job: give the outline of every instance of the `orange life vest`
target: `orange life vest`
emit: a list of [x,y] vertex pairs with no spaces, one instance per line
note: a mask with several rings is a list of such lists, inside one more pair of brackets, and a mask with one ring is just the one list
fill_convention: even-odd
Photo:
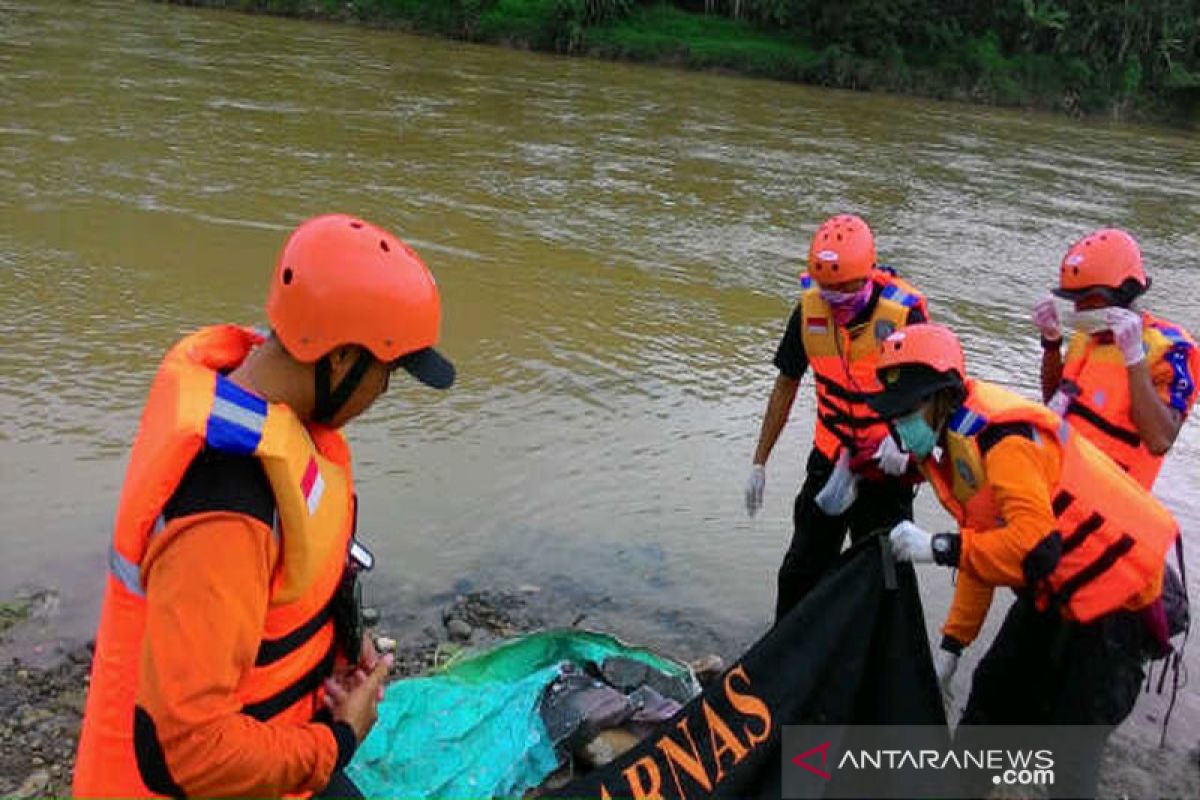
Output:
[[[1160,591],[1164,559],[1179,530],[1174,518],[1155,498],[1068,424],[1044,406],[1025,399],[1005,389],[982,381],[968,381],[968,398],[947,424],[946,451],[939,463],[927,458],[921,467],[945,508],[956,518],[965,537],[981,536],[1004,523],[1000,506],[988,482],[978,438],[987,427],[1022,422],[1032,426],[1037,444],[1060,450],[1061,474],[1050,492],[1057,527],[1028,552],[1022,565],[1040,608],[1055,606],[1067,617],[1084,623],[1122,607],[1138,596],[1150,603]],[[969,556],[970,538],[965,538],[963,552]]]
[[[1142,440],[1131,415],[1131,398],[1126,365],[1119,349],[1113,342],[1102,343],[1098,336],[1077,332],[1072,337],[1064,362],[1062,380],[1051,406],[1065,411],[1064,416],[1089,439],[1134,477],[1144,488],[1151,488],[1161,468],[1163,456],[1151,453]],[[1195,342],[1180,328],[1143,311],[1143,337],[1147,352],[1147,364],[1158,365],[1179,344],[1189,345],[1194,359]],[[1175,371],[1175,380],[1189,380],[1187,368]]]
[[834,324],[832,310],[820,294],[820,286],[806,274],[801,276],[802,292],[799,300],[801,337],[806,356],[815,376],[818,405],[815,433],[815,447],[831,461],[836,460],[841,446],[850,447],[852,454],[876,443],[888,434],[887,425],[866,404],[867,398],[882,390],[875,373],[880,343],[894,331],[904,327],[913,308],[926,312],[924,297],[912,286],[888,271],[877,268],[870,279],[876,286],[877,299],[869,319],[848,329]]
[[329,608],[344,571],[354,524],[354,500],[348,444],[335,429],[304,425],[287,406],[268,403],[233,384],[221,374],[237,366],[262,338],[252,331],[230,325],[204,329],[182,340],[166,356],[154,380],[131,456],[117,513],[109,560],[110,564],[72,790],[78,796],[133,797],[153,796],[140,777],[133,747],[133,724],[145,614],[145,594],[139,569],[152,538],[165,535],[161,514],[195,456],[205,447],[259,458],[276,500],[276,535],[282,537],[279,562],[275,565],[259,654],[237,689],[243,713],[270,724],[293,724],[310,721],[322,704],[321,683],[331,672],[338,647]]

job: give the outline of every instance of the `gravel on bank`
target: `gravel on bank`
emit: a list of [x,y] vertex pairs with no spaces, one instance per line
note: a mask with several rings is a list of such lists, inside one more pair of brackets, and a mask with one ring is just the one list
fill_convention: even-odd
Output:
[[[57,662],[48,667],[34,667],[11,657],[0,669],[0,798],[69,797],[74,755],[85,700],[92,652],[89,644],[61,649]],[[512,590],[474,592],[457,596],[440,610],[440,620],[405,631],[388,631],[385,619],[374,626],[376,637],[395,647],[394,678],[422,675],[471,649],[486,646],[501,639],[550,626],[564,626],[582,618],[581,612],[538,605],[536,586]],[[1178,731],[1166,748],[1160,748],[1140,731],[1132,731],[1125,727],[1112,737],[1101,776],[1101,796],[1120,798],[1200,798],[1200,731]],[[738,654],[721,653],[729,664]]]

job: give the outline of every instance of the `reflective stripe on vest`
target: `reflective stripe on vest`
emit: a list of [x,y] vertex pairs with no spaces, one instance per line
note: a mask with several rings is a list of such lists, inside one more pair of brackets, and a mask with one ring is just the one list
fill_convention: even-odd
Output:
[[139,566],[125,558],[116,548],[114,544],[110,544],[109,551],[109,563],[110,573],[126,590],[139,597],[145,597],[140,581],[140,570]]
[[905,291],[893,282],[884,287],[880,295],[882,299],[888,300],[899,303],[910,309],[919,305],[921,301],[921,297]]
[[[110,573],[129,591],[139,597],[144,597],[144,590],[140,581],[140,565],[130,560],[120,553],[114,541],[109,548],[109,561]],[[164,517],[160,514],[155,520],[151,533],[152,536],[162,531],[166,524]]]
[[267,404],[265,400],[252,394],[238,386],[223,375],[217,375],[214,401],[206,427],[206,440],[210,446],[223,451],[240,455],[252,455],[259,446],[267,416]]

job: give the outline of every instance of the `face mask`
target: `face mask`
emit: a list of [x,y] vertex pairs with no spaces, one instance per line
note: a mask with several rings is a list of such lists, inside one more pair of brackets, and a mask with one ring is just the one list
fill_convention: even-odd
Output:
[[1092,335],[1109,329],[1110,325],[1106,318],[1106,309],[1101,308],[1082,311],[1068,311],[1065,316],[1065,322],[1072,328],[1086,335]]
[[936,434],[926,421],[920,410],[896,419],[893,423],[897,435],[905,449],[919,460],[927,458],[932,452],[936,444]]
[[830,305],[834,322],[838,325],[846,325],[858,315],[871,299],[872,283],[868,280],[859,291],[847,293],[824,289],[820,289],[820,296]]

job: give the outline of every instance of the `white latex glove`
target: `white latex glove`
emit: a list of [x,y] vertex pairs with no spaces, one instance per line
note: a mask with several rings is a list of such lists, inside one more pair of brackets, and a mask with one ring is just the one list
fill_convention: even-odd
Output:
[[915,563],[933,563],[932,535],[910,521],[901,521],[891,531],[889,537],[894,556],[897,561],[907,561]]
[[1042,337],[1050,341],[1057,341],[1062,339],[1062,326],[1054,296],[1047,294],[1036,302],[1033,307],[1032,318]]
[[827,516],[835,517],[846,513],[857,499],[857,479],[850,467],[850,454],[848,449],[843,448],[839,456],[831,475],[823,487],[814,498],[815,505]]
[[939,648],[934,655],[934,665],[938,683],[944,698],[948,701],[953,698],[950,687],[952,679],[957,669],[960,657],[959,655]]
[[746,483],[745,490],[745,504],[748,515],[753,518],[762,505],[765,486],[765,466],[760,464],[754,464]]
[[907,472],[911,456],[899,447],[891,435],[884,437],[873,456],[877,461],[882,472],[888,475],[897,476],[902,475]]
[[1137,312],[1129,309],[1117,307],[1111,307],[1105,310],[1105,316],[1113,335],[1114,340],[1121,351],[1127,366],[1131,366],[1145,360],[1145,348],[1143,342],[1143,325],[1141,315]]

